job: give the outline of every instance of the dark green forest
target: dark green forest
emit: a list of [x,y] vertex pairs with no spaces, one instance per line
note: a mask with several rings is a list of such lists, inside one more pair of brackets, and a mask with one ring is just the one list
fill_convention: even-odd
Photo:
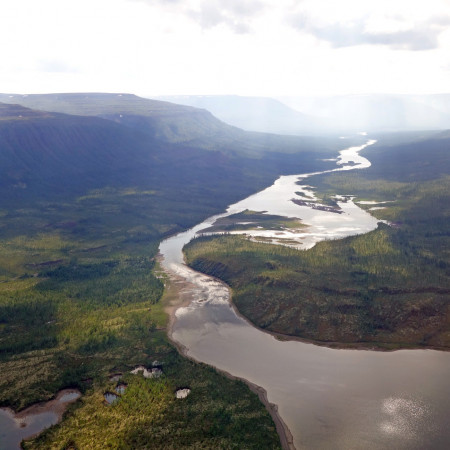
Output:
[[[448,349],[450,345],[450,193],[450,141],[445,133],[429,139],[400,145],[392,142],[393,135],[384,139],[392,145],[383,145],[383,141],[365,151],[373,167],[350,173],[334,173],[311,178],[310,183],[318,188],[318,195],[327,198],[335,194],[356,196],[356,200],[391,201],[384,208],[372,211],[376,217],[389,221],[390,225],[380,224],[378,229],[366,234],[341,240],[321,242],[308,251],[298,251],[284,247],[251,242],[244,236],[202,237],[191,242],[185,249],[188,263],[195,269],[222,279],[232,287],[234,303],[241,313],[259,327],[281,335],[294,336],[330,345],[359,345],[389,349],[412,347],[431,347]],[[360,205],[368,209],[371,205]]]
[[[29,448],[145,448],[150,441],[153,448],[280,448],[274,422],[258,398],[243,382],[228,379],[212,369],[181,357],[166,335],[165,291],[157,261],[157,250],[161,239],[192,226],[238,200],[271,184],[279,175],[330,169],[334,163],[321,161],[335,155],[343,143],[334,138],[304,138],[248,133],[221,123],[206,112],[131,96],[70,94],[7,99],[24,105],[0,105],[0,405],[20,410],[33,403],[53,398],[61,388],[77,388],[84,394],[69,410],[61,423],[22,445]],[[279,333],[295,334],[299,328],[303,336],[314,340],[359,342],[369,336],[374,344],[394,347],[411,345],[448,346],[448,278],[448,176],[433,177],[433,168],[423,167],[420,181],[389,175],[390,161],[401,143],[418,137],[385,138],[390,145],[373,149],[386,154],[386,168],[374,163],[386,176],[370,171],[345,177],[338,174],[315,180],[323,197],[347,192],[365,199],[397,200],[395,204],[377,214],[396,223],[396,227],[381,227],[369,235],[318,245],[313,251],[304,253],[230,237],[201,239],[189,246],[187,255],[197,268],[221,277],[233,286],[235,305],[257,325]],[[103,395],[116,387],[109,375],[121,372],[128,388],[117,403],[107,407]],[[155,380],[129,374],[136,365],[150,366],[159,360],[164,376]],[[417,331],[401,342],[394,335],[406,324],[413,329],[415,317],[426,317],[428,335]],[[290,218],[251,216],[255,224],[268,227],[303,226]],[[176,400],[174,394],[178,387],[189,387],[192,393],[185,400]],[[298,296],[306,284],[314,295],[301,306]],[[349,318],[344,333],[333,334],[344,318]],[[264,292],[264,309],[255,301]],[[307,311],[300,328],[296,319]],[[367,305],[380,315],[371,317]],[[446,157],[445,151],[439,161],[441,169]],[[364,337],[355,339],[355,328]],[[348,145],[362,143],[359,137]],[[221,225],[233,228],[232,222]],[[325,322],[329,328],[316,325]]]
[[[17,105],[0,105],[0,371],[0,405],[20,410],[33,403],[50,399],[62,388],[78,388],[83,394],[82,399],[72,406],[63,422],[27,444],[26,448],[143,448],[151,441],[153,448],[205,447],[210,448],[279,448],[279,439],[273,421],[258,397],[241,382],[227,379],[214,370],[181,357],[166,336],[167,316],[164,310],[163,281],[155,276],[157,251],[160,240],[199,222],[230,204],[270,184],[280,173],[316,169],[326,165],[319,159],[333,152],[332,140],[316,141],[314,150],[300,139],[286,139],[285,154],[279,146],[284,138],[247,133],[225,125],[205,113],[152,101],[152,112],[144,100],[144,107],[137,109],[130,124],[119,123],[112,117],[91,117],[33,110]],[[129,388],[118,403],[110,407],[105,404],[103,393],[115,389],[109,375],[121,372]],[[161,362],[164,375],[161,379],[148,380],[127,373],[137,365],[149,366],[156,360]],[[124,116],[131,111],[107,95],[98,115],[108,116],[111,112]],[[194,134],[201,135],[202,126],[233,137],[204,139],[208,146],[196,144]],[[186,400],[175,400],[174,391],[181,386],[189,386],[192,392]],[[162,124],[180,139],[151,133]],[[91,105],[83,106],[82,95],[71,98],[86,115]],[[136,108],[136,100],[128,101],[128,108]]]

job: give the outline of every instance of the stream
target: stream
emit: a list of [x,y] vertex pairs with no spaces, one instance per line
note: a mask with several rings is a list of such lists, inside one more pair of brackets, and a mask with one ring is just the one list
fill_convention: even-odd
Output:
[[[279,415],[291,432],[295,448],[300,449],[447,449],[450,438],[448,419],[450,415],[450,353],[431,350],[403,350],[392,352],[332,349],[298,341],[281,341],[251,325],[236,312],[230,303],[230,289],[222,282],[194,271],[184,264],[182,249],[198,232],[209,227],[219,218],[240,212],[246,209],[302,219],[307,228],[277,231],[263,230],[244,230],[252,239],[261,237],[270,242],[306,249],[325,239],[335,239],[369,232],[377,227],[378,220],[360,208],[349,197],[338,202],[342,214],[299,205],[292,202],[293,197],[304,201],[305,194],[314,199],[314,192],[304,181],[315,173],[280,177],[270,187],[230,206],[225,213],[210,218],[189,230],[163,241],[160,246],[165,271],[184,281],[183,294],[189,298],[190,304],[177,309],[171,331],[172,339],[182,346],[188,356],[262,387],[267,393],[268,401],[278,406]],[[347,148],[340,152],[336,168],[322,173],[370,167],[370,162],[358,154],[361,150],[376,141],[368,141],[364,146]]]

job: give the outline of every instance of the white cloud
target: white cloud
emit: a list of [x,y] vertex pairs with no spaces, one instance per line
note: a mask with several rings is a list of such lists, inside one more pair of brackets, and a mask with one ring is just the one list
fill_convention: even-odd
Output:
[[329,42],[335,48],[362,45],[385,45],[396,50],[428,50],[438,48],[439,44],[438,39],[440,34],[444,32],[450,23],[450,16],[435,18],[414,25],[410,27],[404,27],[405,24],[399,21],[397,29],[385,30],[371,30],[368,21],[363,19],[359,21],[351,23],[344,23],[336,22],[327,24],[323,24],[303,14],[300,14],[292,17],[289,21],[294,28],[311,34],[319,39]]
[[77,91],[126,91],[141,94],[216,94],[277,95],[288,94],[417,91],[449,91],[448,68],[450,51],[449,10],[446,1],[360,0],[247,0],[64,0],[5,0],[0,3],[2,22],[0,29],[0,83],[2,91],[20,92]]
[[175,13],[184,15],[198,24],[201,28],[206,29],[212,28],[219,25],[224,25],[234,32],[241,34],[251,31],[250,23],[252,18],[260,14],[266,7],[265,3],[260,0],[192,0],[188,1],[178,0],[129,0],[127,1],[145,3],[151,6],[159,6]]
[[36,70],[41,71],[45,73],[76,73],[78,70],[74,68],[69,64],[67,62],[60,59],[43,59],[36,62]]

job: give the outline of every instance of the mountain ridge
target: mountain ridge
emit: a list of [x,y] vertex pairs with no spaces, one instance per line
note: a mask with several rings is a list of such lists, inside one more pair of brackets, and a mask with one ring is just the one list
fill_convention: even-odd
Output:
[[11,104],[15,103],[32,109],[81,116],[93,116],[102,118],[145,132],[151,136],[169,143],[189,143],[207,148],[206,140],[211,139],[228,141],[242,138],[242,131],[221,122],[206,110],[160,101],[141,98],[133,94],[83,93],[60,93],[56,94],[32,94],[28,95],[6,94],[0,94],[0,102]]
[[268,97],[255,97],[231,95],[200,95],[198,96],[168,96],[154,97],[162,100],[205,109],[226,123],[250,131],[294,135],[308,135],[327,130],[327,124],[325,120],[293,109],[276,99]]

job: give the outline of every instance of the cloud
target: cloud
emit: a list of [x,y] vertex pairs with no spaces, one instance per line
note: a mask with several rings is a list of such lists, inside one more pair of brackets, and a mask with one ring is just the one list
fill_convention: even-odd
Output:
[[433,17],[423,22],[402,29],[387,31],[370,31],[367,26],[367,18],[347,23],[335,23],[321,24],[304,14],[299,14],[289,19],[289,24],[299,31],[306,32],[321,40],[327,41],[335,48],[363,45],[383,45],[395,50],[406,50],[419,51],[435,49],[439,47],[439,43],[438,39],[440,34],[445,31],[450,23],[450,16]]
[[262,12],[266,7],[263,1],[259,0],[202,0],[198,1],[168,0],[127,0],[129,1],[142,2],[147,4],[166,8],[177,14],[182,14],[199,24],[202,29],[209,29],[221,25],[225,25],[236,33],[241,34],[247,33],[251,31],[250,23],[251,19]]
[[203,0],[200,4],[198,8],[189,10],[189,16],[199,24],[204,29],[212,28],[219,25],[224,25],[228,27],[237,34],[244,34],[251,31],[250,21],[255,16],[259,14],[265,9],[265,5],[260,0]]
[[145,3],[152,5],[158,4],[161,5],[165,5],[169,4],[170,5],[176,4],[180,4],[184,1],[182,0],[128,0],[126,1],[131,1]]
[[78,71],[72,67],[65,62],[61,60],[57,59],[42,59],[36,62],[36,66],[37,70],[48,73],[75,73]]

